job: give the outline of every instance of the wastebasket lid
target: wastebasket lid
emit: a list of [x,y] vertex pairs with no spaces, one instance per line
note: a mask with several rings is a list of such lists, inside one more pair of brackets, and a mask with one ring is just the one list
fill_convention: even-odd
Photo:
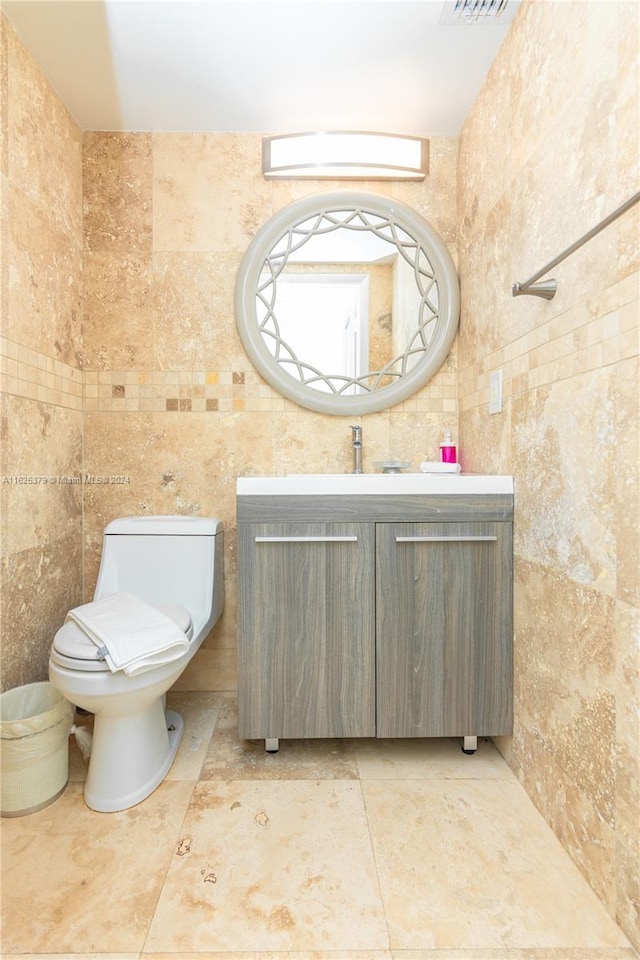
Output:
[[[53,647],[59,654],[72,659],[86,661],[99,661],[97,646],[74,621],[68,621],[56,632],[53,642]],[[189,611],[180,605],[170,603],[168,604],[153,604],[155,608],[166,616],[171,618],[186,635],[190,639],[192,635],[192,623]]]

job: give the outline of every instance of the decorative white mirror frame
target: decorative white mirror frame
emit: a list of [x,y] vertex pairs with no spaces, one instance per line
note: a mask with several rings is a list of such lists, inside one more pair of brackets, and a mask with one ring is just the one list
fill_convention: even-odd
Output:
[[[447,357],[458,328],[460,303],[459,284],[455,266],[443,241],[426,220],[408,207],[386,196],[348,191],[342,191],[306,197],[283,208],[260,229],[245,253],[237,276],[235,309],[237,329],[246,352],[266,381],[283,395],[303,407],[322,413],[349,416],[381,411],[411,397],[433,377]],[[285,343],[287,362],[297,368],[300,379],[292,377],[266,345],[276,339],[278,352],[281,342],[266,328],[268,322],[278,330],[275,314],[276,280],[287,259],[272,254],[281,250],[283,239],[287,250],[306,242],[307,222],[314,217],[320,226],[320,233],[330,231],[334,222],[340,229],[351,224],[351,229],[370,230],[395,243],[399,254],[412,266],[420,300],[419,315],[416,319],[416,332],[401,358],[396,357],[388,367],[400,363],[402,371],[391,384],[377,388],[363,387],[367,392],[356,395],[346,395],[340,392],[325,393],[307,386],[303,379],[304,371],[311,371],[310,379],[349,380],[334,374],[323,374],[306,361],[299,361]],[[268,315],[263,321],[258,318],[258,302]],[[429,298],[434,286],[437,292],[437,308]],[[409,358],[420,354],[421,358],[408,370]],[[266,285],[261,279],[266,270],[271,278]],[[377,371],[381,377],[390,371]],[[364,376],[356,381],[362,386]],[[348,222],[343,216],[349,210]]]

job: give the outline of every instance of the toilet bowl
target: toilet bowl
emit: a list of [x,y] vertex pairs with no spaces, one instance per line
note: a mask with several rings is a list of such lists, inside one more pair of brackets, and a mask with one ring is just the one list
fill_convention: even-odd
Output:
[[95,715],[93,737],[84,795],[87,805],[96,811],[111,812],[126,809],[142,801],[162,782],[173,762],[183,731],[183,720],[176,712],[165,709],[165,695],[184,670],[223,611],[224,601],[223,564],[223,525],[216,519],[174,516],[121,518],[110,523],[104,531],[102,554],[94,601],[122,591],[148,603],[175,622],[189,642],[182,657],[132,676],[121,670],[112,673],[105,661],[97,658],[97,647],[76,623],[69,621],[56,632],[50,654],[49,675],[51,683],[73,704]]

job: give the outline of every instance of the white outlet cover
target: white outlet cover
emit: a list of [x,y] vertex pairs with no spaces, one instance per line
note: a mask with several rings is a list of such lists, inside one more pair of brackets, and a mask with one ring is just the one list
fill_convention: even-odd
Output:
[[502,368],[491,373],[489,381],[489,414],[494,414],[502,412]]

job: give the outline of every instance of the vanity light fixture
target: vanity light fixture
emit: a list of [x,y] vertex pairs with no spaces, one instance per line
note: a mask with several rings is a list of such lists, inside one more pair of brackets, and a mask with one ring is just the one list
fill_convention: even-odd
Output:
[[265,137],[263,141],[263,175],[267,179],[393,180],[422,181],[428,172],[429,140],[420,137],[366,132],[314,132]]

